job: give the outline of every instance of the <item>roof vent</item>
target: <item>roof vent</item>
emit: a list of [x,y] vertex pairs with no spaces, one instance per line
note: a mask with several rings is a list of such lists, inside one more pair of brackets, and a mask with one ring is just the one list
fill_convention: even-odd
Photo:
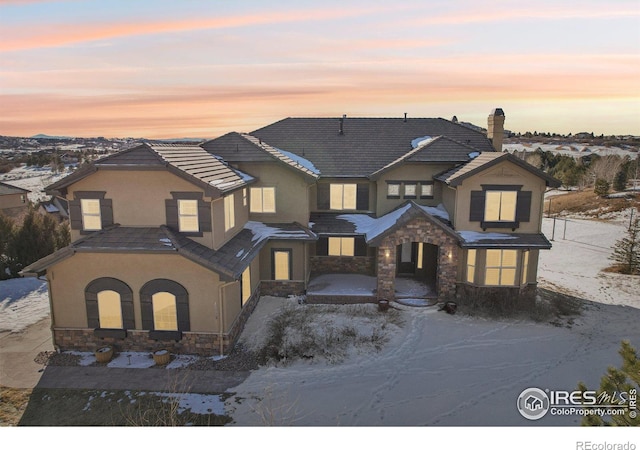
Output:
[[404,122],[407,122],[407,114],[405,111],[404,116]]
[[339,121],[339,135],[343,135],[344,133],[344,119],[346,118],[346,114],[345,113]]
[[458,122],[457,116],[454,115],[451,120],[451,122],[455,123],[459,123]]

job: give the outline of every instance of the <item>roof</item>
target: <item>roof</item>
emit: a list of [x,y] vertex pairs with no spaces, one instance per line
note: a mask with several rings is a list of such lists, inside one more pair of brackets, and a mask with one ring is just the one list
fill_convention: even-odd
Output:
[[278,239],[312,241],[318,237],[305,227],[298,224],[272,224],[266,225],[255,222],[248,222],[242,230],[217,251],[196,242],[182,234],[165,226],[140,228],[114,226],[86,236],[30,265],[20,272],[24,275],[40,275],[52,266],[76,253],[94,253],[98,252],[117,253],[178,254],[217,273],[225,280],[236,280],[269,239]]
[[449,216],[443,206],[433,207],[423,206],[409,200],[387,214],[377,218],[369,214],[347,214],[325,213],[312,213],[310,225],[313,232],[318,234],[335,235],[363,235],[369,245],[378,246],[382,239],[386,236],[416,217],[423,217],[444,229],[448,234],[457,239],[458,237],[450,226]]
[[461,247],[466,248],[486,248],[484,249],[498,248],[502,249],[507,248],[518,248],[549,249],[553,246],[551,244],[542,233],[535,234],[513,233],[480,232],[470,231],[459,231],[458,234],[461,238],[460,243]]
[[558,187],[562,184],[560,181],[524,161],[506,152],[502,153],[492,152],[487,153],[482,153],[467,163],[463,164],[435,177],[436,179],[445,183],[451,186],[458,186],[467,178],[477,173],[485,170],[503,161],[508,161],[515,164],[545,180],[547,186]]
[[[260,142],[266,143],[280,151],[288,152],[311,162],[322,177],[368,177],[373,173],[402,157],[413,150],[412,142],[419,138],[442,136],[448,137],[440,144],[448,146],[432,153],[434,157],[438,152],[438,161],[461,162],[461,153],[467,154],[472,151],[483,152],[494,151],[492,144],[483,133],[441,118],[433,119],[417,118],[413,119],[393,118],[287,118],[249,133]],[[208,142],[202,145],[209,151],[231,162],[249,160],[258,154],[239,139],[239,134],[230,134]],[[339,133],[341,119],[342,123],[343,134]],[[450,151],[450,160],[446,154]],[[464,149],[458,147],[462,144]]]
[[177,144],[143,144],[108,156],[96,161],[89,166],[79,170],[46,188],[47,191],[62,191],[72,184],[99,170],[168,170],[178,176],[203,188],[208,195],[219,196],[245,186],[254,178],[231,167],[222,160],[209,153],[197,145]]
[[460,163],[467,162],[478,154],[477,150],[471,146],[457,141],[445,136],[437,136],[430,139],[426,139],[419,143],[417,147],[398,158],[372,174],[373,179],[388,171],[406,162],[439,162]]
[[28,193],[32,191],[15,186],[6,183],[0,182],[0,195],[22,194]]

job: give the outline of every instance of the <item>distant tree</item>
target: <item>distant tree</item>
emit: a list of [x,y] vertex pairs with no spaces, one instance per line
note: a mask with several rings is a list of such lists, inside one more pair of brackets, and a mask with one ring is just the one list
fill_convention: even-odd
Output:
[[7,216],[0,212],[0,279],[5,279],[11,277],[10,271],[11,263],[9,256],[8,250],[10,242],[12,242],[15,231],[14,222]]
[[626,189],[627,179],[627,171],[626,167],[624,167],[615,174],[613,185],[613,189],[618,192],[623,191]]
[[38,260],[50,254],[68,244],[68,231],[64,229],[68,226],[65,224],[58,224],[51,216],[43,216],[37,212],[34,208],[31,208],[26,215],[20,228],[16,230],[8,244],[7,249],[7,254],[10,264],[9,268],[13,276],[17,276],[20,270]]
[[594,189],[594,193],[599,196],[602,197],[606,196],[609,192],[610,186],[609,182],[604,179],[600,178],[596,180]]
[[640,274],[640,218],[636,218],[627,231],[627,236],[617,241],[614,245],[612,255],[608,258],[619,264],[622,272],[628,274]]
[[[622,392],[626,395],[624,402],[628,402],[628,397],[630,392],[635,391],[636,395],[640,389],[640,361],[635,349],[631,345],[629,341],[622,341],[620,350],[618,352],[622,358],[623,362],[621,368],[608,367],[607,372],[601,379],[600,387],[596,395],[604,394],[613,398],[618,398],[622,403]],[[640,426],[640,415],[632,414],[630,410],[625,415],[614,415],[609,418],[605,418],[598,415],[586,414],[582,421],[582,426]],[[588,390],[586,386],[583,382],[578,382],[578,389],[583,392]]]

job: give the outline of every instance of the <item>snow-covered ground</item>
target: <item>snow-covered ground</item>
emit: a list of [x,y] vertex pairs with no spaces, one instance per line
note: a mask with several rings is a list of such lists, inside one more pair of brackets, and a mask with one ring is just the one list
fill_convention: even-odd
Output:
[[47,282],[34,278],[19,278],[0,281],[0,332],[6,331],[15,332],[21,331],[28,326],[35,323],[49,315],[49,302],[47,286]]
[[66,167],[64,171],[57,173],[52,172],[50,167],[21,166],[13,169],[9,172],[4,174],[0,174],[0,181],[31,191],[28,195],[29,200],[35,203],[49,198],[44,191],[45,187],[72,173],[70,167]]
[[543,152],[548,152],[577,157],[594,154],[601,156],[610,155],[629,156],[631,160],[637,158],[639,148],[630,146],[623,147],[595,145],[590,145],[579,143],[570,143],[560,144],[556,143],[548,144],[540,142],[538,143],[512,143],[506,142],[503,147],[504,151],[511,153],[515,151],[535,152],[539,147]]

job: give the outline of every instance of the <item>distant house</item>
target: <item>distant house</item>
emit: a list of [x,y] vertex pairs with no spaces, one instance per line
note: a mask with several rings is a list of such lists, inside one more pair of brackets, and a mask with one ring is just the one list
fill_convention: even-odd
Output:
[[[446,119],[402,118],[287,118],[248,134],[232,132],[198,146],[182,144],[144,144],[100,159],[48,187],[48,192],[68,200],[72,244],[22,270],[24,275],[46,275],[50,288],[54,344],[64,350],[87,350],[109,342],[120,349],[147,350],[164,347],[176,352],[207,354],[226,352],[232,346],[261,295],[303,295],[317,274],[355,274],[371,276],[376,282],[375,294],[367,301],[394,300],[399,278],[408,278],[428,287],[429,296],[438,301],[456,299],[460,302],[534,302],[539,251],[552,247],[541,231],[544,192],[548,186],[558,187],[561,183],[518,158],[502,151],[504,112],[498,108],[489,115],[486,134]],[[338,296],[326,301],[346,301]]]
[[40,202],[38,206],[38,212],[43,215],[48,216],[54,217],[57,221],[61,222],[69,219],[68,206],[68,201],[64,198],[53,196],[51,200],[45,201]]
[[0,212],[10,217],[17,217],[26,212],[29,206],[29,202],[27,194],[31,191],[2,182],[0,182]]

